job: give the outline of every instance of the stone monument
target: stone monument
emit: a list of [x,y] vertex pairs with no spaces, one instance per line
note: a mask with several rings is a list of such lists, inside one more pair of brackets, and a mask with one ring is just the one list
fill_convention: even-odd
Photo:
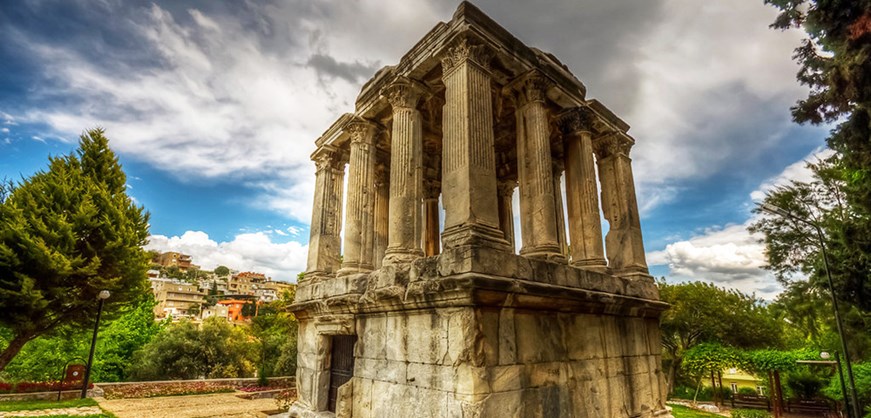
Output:
[[[297,387],[299,397],[289,415],[302,417],[668,417],[661,366],[659,316],[665,308],[646,266],[629,153],[634,141],[627,133],[629,126],[598,101],[585,98],[585,86],[553,55],[525,45],[471,4],[463,2],[449,22],[439,23],[394,66],[383,67],[361,90],[354,113],[341,116],[315,143],[316,185],[307,272],[298,287],[296,302],[291,308],[299,320]],[[515,249],[514,217],[519,216],[521,246]],[[347,181],[346,210],[342,215],[344,177]],[[601,215],[610,226],[603,243]],[[512,206],[514,190],[519,192],[519,209]]]

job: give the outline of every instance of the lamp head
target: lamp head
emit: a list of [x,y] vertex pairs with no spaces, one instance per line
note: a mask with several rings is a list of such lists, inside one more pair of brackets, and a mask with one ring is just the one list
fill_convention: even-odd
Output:
[[829,359],[831,356],[829,352],[825,352],[825,351],[820,353],[820,357],[825,360]]
[[98,297],[100,300],[104,300],[109,298],[110,296],[110,292],[107,290],[103,290],[99,292]]

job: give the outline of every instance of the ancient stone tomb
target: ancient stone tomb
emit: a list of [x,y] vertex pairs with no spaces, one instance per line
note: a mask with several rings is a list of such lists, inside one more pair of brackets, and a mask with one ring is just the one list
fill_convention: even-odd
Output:
[[[449,22],[438,24],[395,65],[383,68],[361,90],[354,113],[341,116],[315,143],[316,185],[307,273],[299,285],[293,310],[299,319],[298,400],[291,409],[291,416],[388,417],[629,417],[667,416],[660,360],[659,315],[665,308],[647,271],[629,154],[634,141],[627,133],[629,126],[596,100],[585,98],[585,87],[554,56],[523,44],[469,3],[462,3]],[[515,217],[519,218],[521,245],[515,249]],[[609,226],[603,245],[601,215]],[[514,192],[519,194],[519,208],[512,205]]]

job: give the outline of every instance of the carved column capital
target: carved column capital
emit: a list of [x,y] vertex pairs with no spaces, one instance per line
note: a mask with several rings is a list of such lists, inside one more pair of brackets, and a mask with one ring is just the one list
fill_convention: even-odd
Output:
[[565,169],[565,165],[563,159],[559,158],[554,158],[552,161],[552,167],[554,178],[558,179],[559,177]]
[[563,134],[568,135],[583,132],[592,132],[593,128],[594,115],[589,109],[582,107],[575,107],[560,114],[557,120],[557,125]]
[[632,146],[633,146],[633,141],[622,133],[615,133],[611,134],[608,134],[593,141],[593,148],[594,152],[599,159],[602,159],[614,156],[623,156],[628,157]]
[[536,102],[545,102],[547,91],[553,84],[549,79],[537,71],[533,71],[522,76],[514,82],[511,83],[509,88],[513,93],[519,108],[531,103]]
[[421,99],[426,94],[426,89],[421,83],[404,77],[400,77],[381,91],[381,95],[386,99],[395,110],[400,109],[415,109]]
[[497,194],[500,196],[512,196],[514,191],[517,186],[517,180],[507,180],[498,182],[497,187]]
[[360,143],[368,145],[374,145],[376,137],[379,131],[379,127],[371,121],[360,119],[351,122],[346,128],[346,129],[349,134],[351,143]]
[[317,171],[320,171],[332,168],[333,169],[340,169],[344,162],[341,157],[341,151],[326,150],[318,153],[318,154],[312,158],[315,163]]
[[375,183],[377,185],[384,185],[389,183],[390,174],[389,169],[386,164],[382,163],[376,163],[374,175]]
[[440,193],[441,187],[439,182],[435,180],[424,180],[423,187],[423,199],[437,199]]
[[447,74],[453,71],[460,64],[464,62],[473,62],[483,69],[489,70],[491,62],[495,54],[490,48],[477,42],[474,38],[466,36],[457,40],[445,49],[441,58],[443,74]]

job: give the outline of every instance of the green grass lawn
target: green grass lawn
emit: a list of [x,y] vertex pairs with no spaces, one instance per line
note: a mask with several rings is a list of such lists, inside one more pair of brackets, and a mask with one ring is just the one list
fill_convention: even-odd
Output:
[[[10,401],[0,402],[0,412],[19,411],[44,410],[65,408],[99,406],[97,402],[89,397],[84,399],[77,399],[58,401],[41,400],[37,401]],[[105,412],[104,413],[84,416],[56,415],[44,416],[41,418],[115,418],[113,414]]]
[[673,409],[672,413],[675,418],[713,418],[715,417],[720,418],[723,416],[715,414],[699,411],[680,405],[676,405],[672,404],[670,405]]

